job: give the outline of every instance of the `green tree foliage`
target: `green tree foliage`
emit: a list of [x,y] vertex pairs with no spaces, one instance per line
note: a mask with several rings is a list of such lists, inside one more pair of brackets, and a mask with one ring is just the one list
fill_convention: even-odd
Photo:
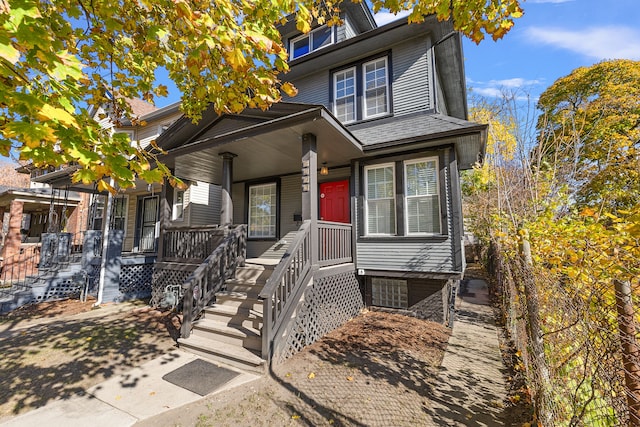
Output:
[[[626,425],[626,395],[636,392],[626,386],[622,373],[620,337],[614,280],[630,284],[636,322],[640,322],[640,159],[640,63],[625,60],[603,62],[590,67],[580,68],[558,80],[543,93],[538,104],[541,113],[533,132],[522,132],[532,126],[526,115],[518,116],[515,104],[507,99],[494,103],[483,103],[473,112],[490,123],[491,149],[486,165],[471,174],[465,199],[473,229],[481,240],[500,247],[504,276],[513,281],[513,289],[498,297],[503,299],[508,328],[515,333],[520,350],[527,359],[531,389],[539,394],[546,392],[553,397],[537,408],[539,419],[552,420],[550,425]],[[530,352],[531,337],[524,333],[528,295],[521,285],[525,277],[534,279],[541,322],[539,333],[544,343],[544,362],[550,373],[549,378],[536,377]],[[523,271],[518,248],[525,237],[530,241],[533,264]],[[508,141],[517,142],[515,150]]]
[[[113,190],[105,178],[112,177],[120,188],[133,187],[137,176],[151,182],[171,175],[161,163],[154,167],[154,158],[121,135],[112,135],[97,124],[92,115],[95,108],[104,106],[114,121],[128,120],[139,125],[125,98],[141,98],[151,102],[157,97],[166,95],[167,88],[155,82],[155,71],[164,67],[182,94],[181,110],[195,121],[210,103],[220,113],[237,113],[248,107],[263,109],[280,100],[282,91],[292,96],[297,90],[280,77],[288,70],[288,55],[276,26],[294,12],[298,29],[306,33],[314,22],[338,26],[340,1],[288,0],[54,0],[0,0],[0,154],[7,155],[11,149],[19,151],[21,159],[31,161],[38,167],[63,165],[74,162],[81,166],[73,179],[87,183],[97,182],[99,188]],[[517,0],[479,1],[420,0],[416,1],[373,0],[373,9],[388,8],[393,12],[411,9],[410,22],[419,22],[428,14],[437,14],[439,19],[453,19],[454,27],[478,43],[487,33],[495,39],[502,37],[513,25],[513,19],[523,15]]]
[[640,202],[640,62],[628,60],[614,60],[599,63],[590,67],[582,67],[575,70],[569,75],[558,80],[541,95],[538,105],[542,112],[538,124],[538,154],[559,173],[558,178],[568,185],[569,190],[579,203],[598,209],[613,211],[630,208]]

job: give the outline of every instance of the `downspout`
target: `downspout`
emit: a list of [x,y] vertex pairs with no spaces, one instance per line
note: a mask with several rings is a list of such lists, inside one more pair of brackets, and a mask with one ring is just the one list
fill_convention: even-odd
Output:
[[[107,197],[107,203],[103,217],[103,227],[102,250],[100,267],[99,284],[97,297],[97,301],[94,303],[94,307],[100,306],[102,304],[106,274],[106,268],[108,260],[108,252],[111,216],[111,212],[113,203],[113,196],[111,192],[108,192]],[[114,179],[110,178],[110,186],[114,187]]]

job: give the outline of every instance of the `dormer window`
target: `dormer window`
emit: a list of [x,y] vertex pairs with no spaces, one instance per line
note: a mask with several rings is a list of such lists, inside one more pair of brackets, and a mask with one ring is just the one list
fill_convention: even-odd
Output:
[[315,29],[308,33],[297,37],[290,41],[290,47],[289,51],[291,60],[298,58],[335,43],[335,38],[333,29],[325,25]]

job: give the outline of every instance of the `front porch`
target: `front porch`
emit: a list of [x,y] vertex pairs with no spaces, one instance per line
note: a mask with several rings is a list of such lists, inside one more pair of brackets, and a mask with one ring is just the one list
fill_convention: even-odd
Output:
[[[248,111],[239,116],[205,116],[199,125],[178,121],[159,138],[158,144],[169,153],[162,159],[184,180],[217,184],[221,189],[220,225],[209,230],[177,229],[170,222],[175,189],[168,185],[163,186],[160,214],[161,235],[154,279],[154,303],[175,303],[184,313],[180,345],[203,355],[251,369],[263,370],[263,361],[281,361],[358,313],[364,305],[354,266],[352,212],[348,190],[351,173],[351,159],[362,155],[362,147],[323,107],[292,104],[279,104],[267,112]],[[324,212],[319,190],[321,182],[338,182],[346,183],[342,222],[320,220],[320,211]],[[196,259],[218,244],[203,262],[198,264]]]

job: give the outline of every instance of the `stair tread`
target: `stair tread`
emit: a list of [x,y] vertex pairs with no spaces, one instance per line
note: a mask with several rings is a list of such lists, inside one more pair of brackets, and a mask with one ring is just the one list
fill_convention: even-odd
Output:
[[246,316],[251,319],[257,318],[258,319],[262,319],[262,313],[252,309],[240,307],[230,306],[219,304],[214,304],[205,308],[205,312],[209,312],[213,314],[223,314],[231,316],[238,314],[241,315]]
[[228,279],[224,282],[227,284],[242,285],[256,287],[262,287],[264,286],[264,282],[258,282],[258,281],[254,279],[236,278],[230,278],[232,279]]
[[252,351],[246,348],[224,343],[210,339],[204,338],[191,334],[190,338],[179,338],[178,343],[183,346],[198,348],[211,353],[221,356],[225,356],[256,366],[258,366],[264,363],[264,359],[263,359]]
[[204,318],[193,324],[193,329],[205,329],[209,331],[214,331],[237,337],[255,337],[259,338],[261,336],[260,331],[254,328],[250,328],[239,325],[230,325]]
[[245,299],[249,300],[253,299],[254,300],[258,300],[258,295],[249,295],[245,292],[231,291],[218,291],[217,293],[216,291],[216,296],[226,296],[239,299]]

